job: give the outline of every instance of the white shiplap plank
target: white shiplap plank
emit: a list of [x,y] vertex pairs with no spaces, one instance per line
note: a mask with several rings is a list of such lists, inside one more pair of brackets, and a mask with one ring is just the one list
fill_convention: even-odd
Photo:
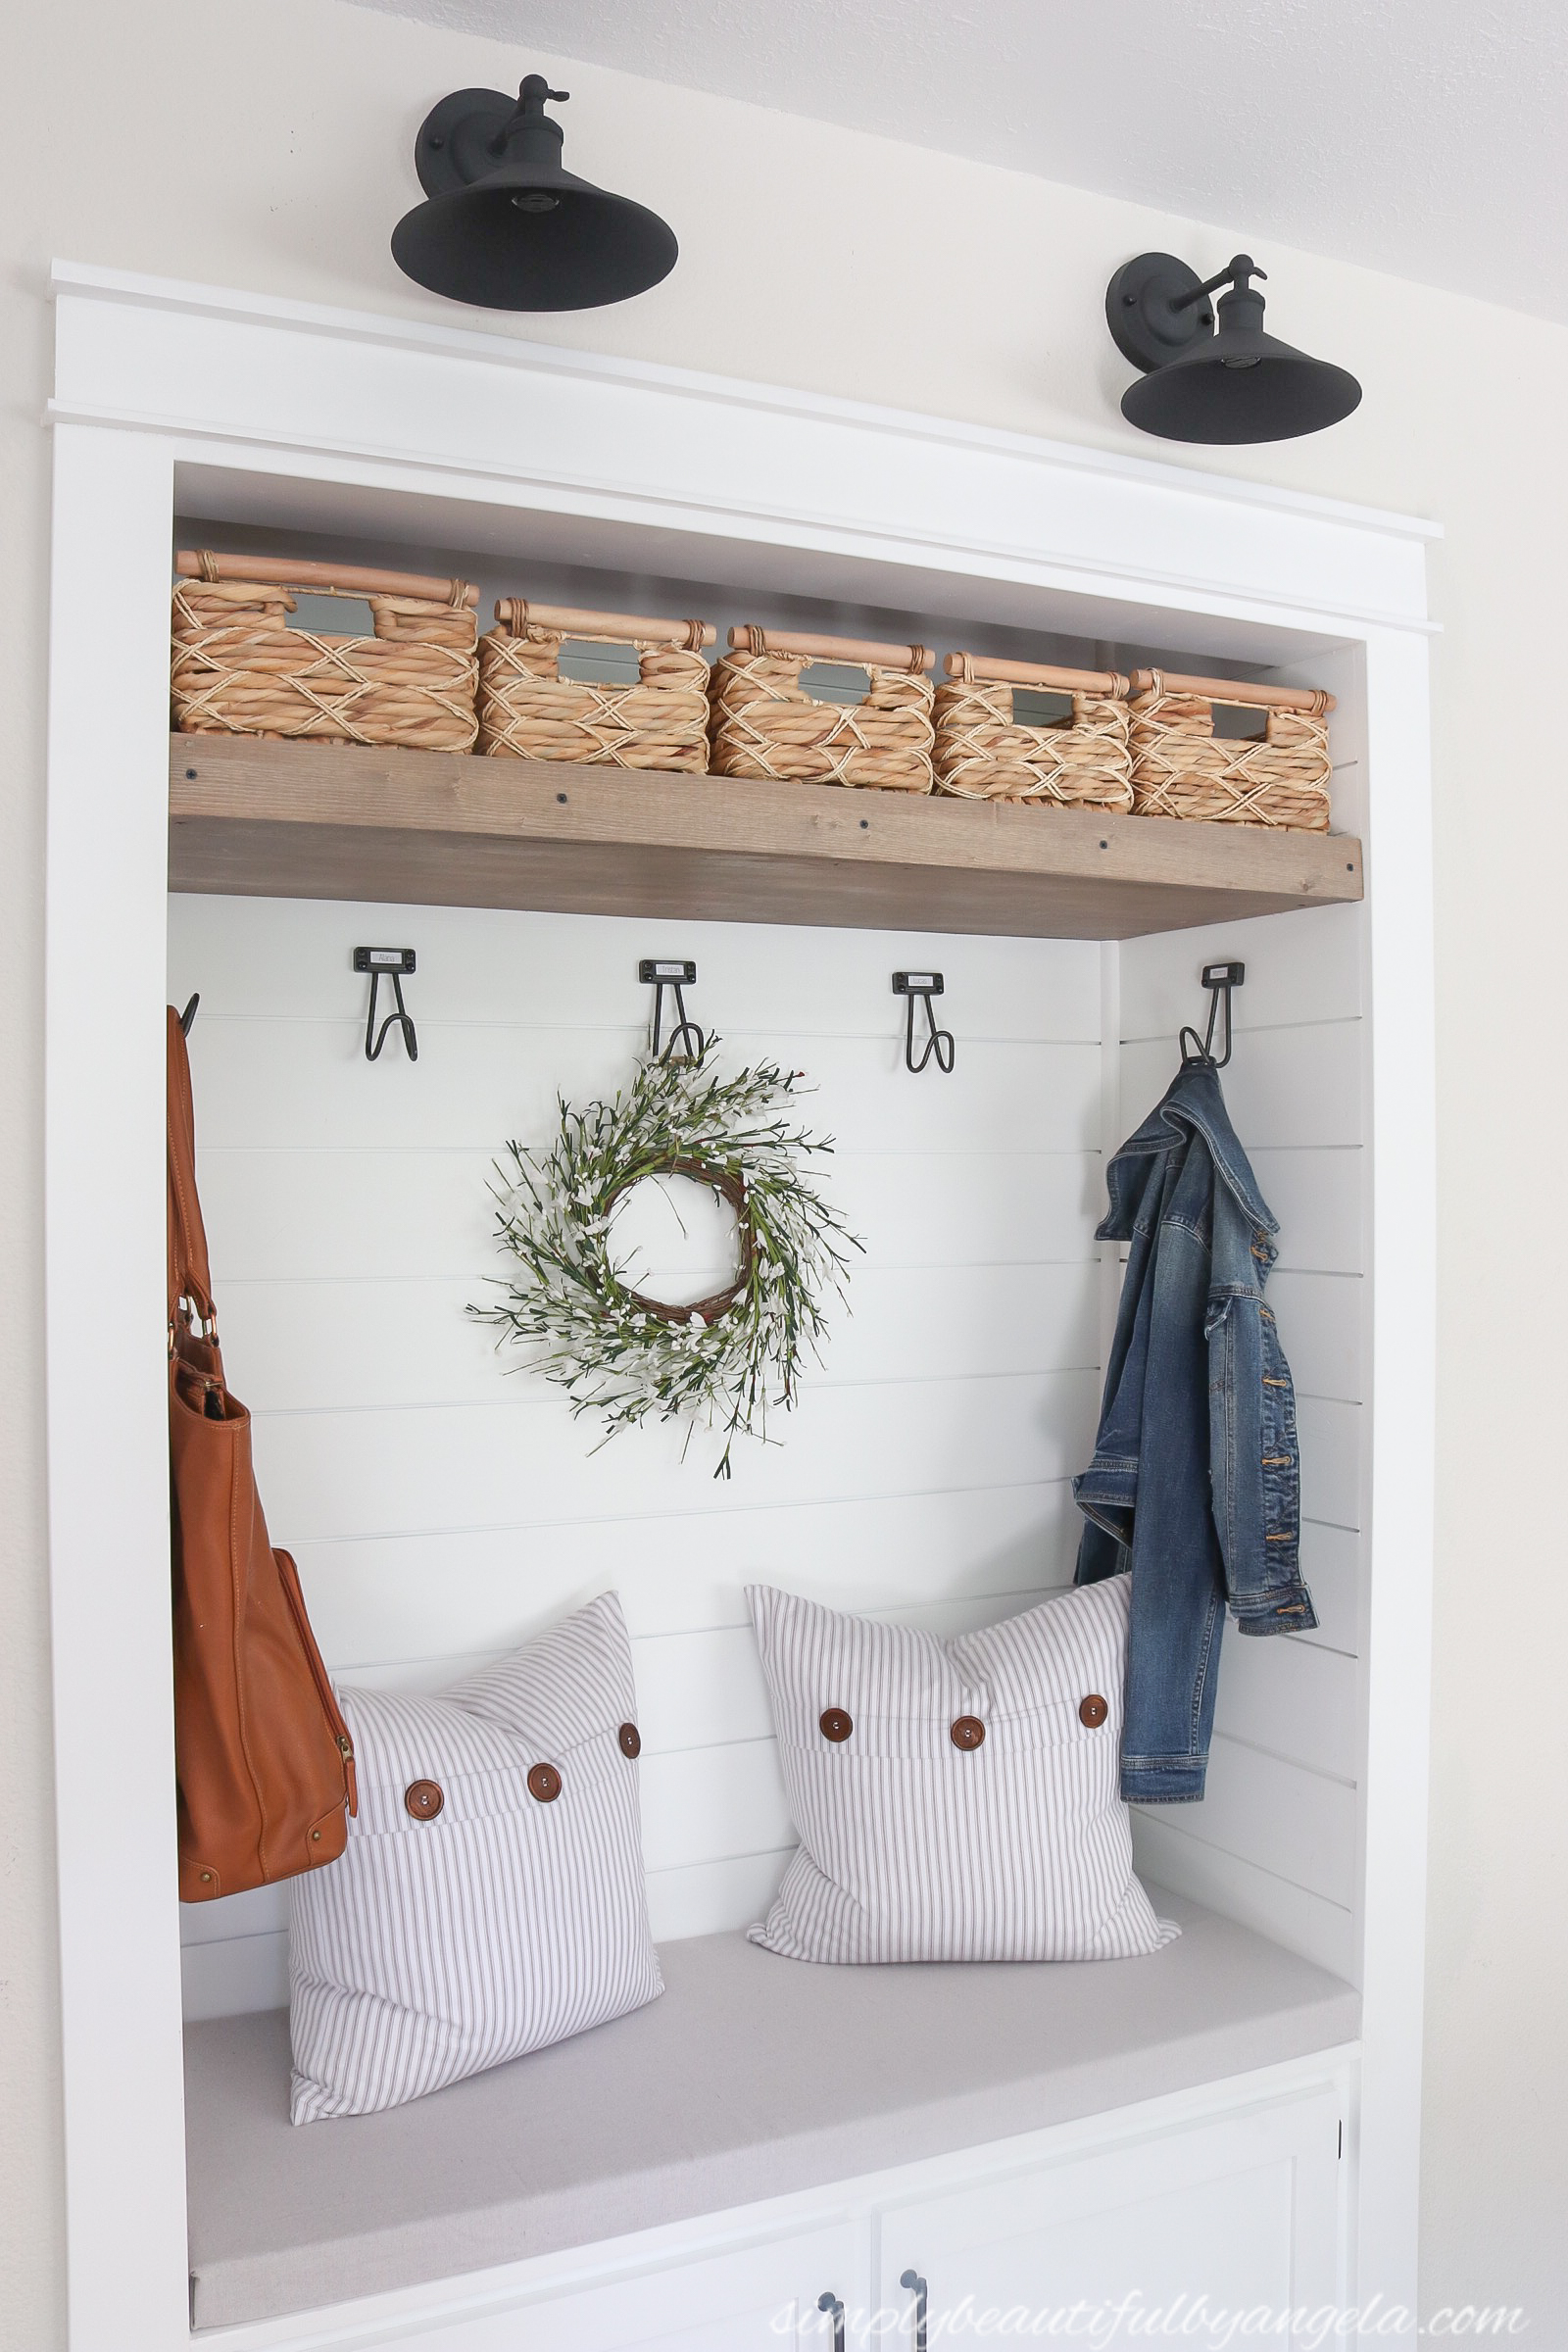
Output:
[[749,1624],[742,1588],[749,1582],[771,1582],[832,1606],[867,1612],[1026,1593],[1070,1579],[1081,1523],[1064,1482],[924,1493],[911,1483],[905,1494],[782,1507],[742,1503],[731,1511],[675,1514],[653,1525],[623,1515],[580,1524],[299,1544],[298,1558],[314,1625],[333,1670],[514,1647],[607,1589],[618,1591],[633,1637]]
[[[231,1376],[253,1410],[348,1409],[455,1402],[530,1404],[554,1393],[525,1353],[466,1312],[467,1305],[490,1302],[486,1274],[465,1282],[405,1282],[228,1284],[223,1297],[223,1342]],[[888,1271],[857,1258],[851,1275],[848,1307],[836,1306],[821,1367],[829,1382],[948,1378],[1095,1368],[1098,1270],[1091,1264]]]
[[1200,1902],[1251,1928],[1348,1981],[1358,1979],[1353,1912],[1184,1833],[1174,1817],[1179,1807],[1160,1813],[1147,1810],[1134,1815],[1134,1859],[1158,1911],[1161,1886]]
[[[1245,1150],[1343,1147],[1363,1141],[1362,1030],[1357,1020],[1278,1028],[1237,1037],[1233,1061],[1222,1073],[1221,1084],[1232,1124]],[[1174,1039],[1161,1038],[1122,1046],[1122,1133],[1131,1135],[1162,1096],[1180,1064]]]
[[[500,1263],[493,1247],[492,1152],[474,1146],[446,1150],[425,1141],[392,1150],[302,1145],[295,1149],[201,1146],[199,1175],[217,1288],[223,1302],[235,1281],[468,1280],[495,1272]],[[1095,1256],[1093,1229],[1103,1209],[1100,1152],[985,1152],[956,1149],[939,1153],[837,1151],[816,1165],[821,1188],[867,1246],[867,1262],[907,1268],[1078,1261]]]
[[[202,1147],[336,1145],[394,1150],[431,1141],[495,1154],[514,1137],[530,1146],[549,1142],[559,1125],[558,1092],[573,1102],[610,1098],[630,1081],[641,1032],[562,1028],[524,1032],[471,1024],[420,1024],[418,1061],[412,1064],[391,1043],[373,1065],[363,1057],[363,1026],[352,1021],[223,1020],[199,1018],[190,1041]],[[901,1039],[822,1037],[806,1046],[791,1032],[731,1032],[725,1036],[716,1066],[727,1071],[767,1059],[806,1071],[813,1091],[800,1095],[800,1120],[814,1133],[832,1135],[843,1152],[1087,1151],[1098,1148],[1099,1047],[1091,1044],[966,1041],[953,1076],[918,1081],[905,1071]]]
[[1222,1641],[1215,1727],[1218,1735],[1348,1782],[1359,1778],[1358,1679],[1356,1660],[1332,1650],[1284,1637],[1247,1637],[1230,1625]]
[[893,969],[937,968],[946,974],[946,1005],[961,1037],[1099,1040],[1098,949],[1094,943],[732,924],[324,902],[182,896],[171,902],[169,984],[172,1003],[201,991],[204,1018],[357,1019],[363,1031],[369,983],[351,969],[352,948],[364,943],[414,945],[419,963],[406,994],[416,1024],[558,1025],[564,1016],[582,1029],[622,1029],[647,1023],[653,997],[636,976],[642,957],[692,957],[699,965],[699,984],[686,994],[693,1017],[729,1038],[743,1031],[891,1038],[902,1032],[906,1006],[890,990]]
[[1279,1336],[1298,1393],[1348,1402],[1363,1401],[1364,1297],[1361,1277],[1303,1273],[1282,1267],[1275,1270],[1268,1287],[1268,1300],[1276,1316]]
[[766,1916],[794,1843],[793,1838],[780,1849],[648,1873],[649,1919],[656,1941],[662,1942],[712,1934],[741,1931]]
[[1366,1259],[1363,1190],[1367,1160],[1360,1147],[1329,1149],[1250,1149],[1249,1156],[1264,1200],[1279,1223],[1277,1274],[1288,1270],[1335,1274],[1357,1274],[1364,1270]]
[[1237,1034],[1309,1022],[1353,1019],[1364,1010],[1361,947],[1365,915],[1357,904],[1299,909],[1287,919],[1260,917],[1185,932],[1153,934],[1124,943],[1121,953],[1121,1036],[1124,1041],[1173,1040],[1183,1025],[1205,1028],[1209,999],[1199,978],[1205,964],[1239,959],[1246,964],[1246,979],[1232,997],[1232,1019]]
[[650,1872],[693,1866],[786,1847],[795,1841],[775,1740],[770,1736],[755,1740],[644,1755],[640,1762],[645,1861]]
[[1301,1463],[1300,1488],[1302,1516],[1345,1529],[1358,1529],[1361,1517],[1361,1447],[1366,1414],[1361,1405],[1298,1396],[1297,1405]]
[[183,1946],[234,1939],[246,1939],[286,1930],[289,1902],[287,1883],[275,1883],[209,1902],[179,1905],[180,1939]]
[[288,1939],[286,1929],[247,1937],[185,1945],[181,1952],[182,1997],[184,2018],[192,2021],[286,2006],[288,1998]]
[[1301,1565],[1319,1621],[1318,1629],[1298,1639],[1355,1657],[1360,1648],[1360,1596],[1364,1571],[1364,1539],[1356,1532],[1304,1520],[1301,1531]]
[[293,1542],[379,1533],[539,1525],[605,1515],[649,1516],[898,1493],[916,1477],[937,1489],[1045,1482],[1079,1469],[1092,1440],[1099,1378],[1090,1371],[1023,1377],[806,1388],[797,1409],[773,1425],[781,1444],[738,1443],[732,1479],[713,1478],[719,1447],[707,1433],[691,1441],[677,1424],[638,1428],[605,1443],[592,1420],[574,1421],[554,1395],[523,1410],[505,1403],[258,1416],[255,1454],[270,1523]]
[[1145,1808],[1159,1818],[1166,1810],[1182,1833],[1348,1909],[1353,1904],[1356,1840],[1356,1791],[1354,1787],[1219,1736],[1212,1742],[1204,1799],[1166,1808]]

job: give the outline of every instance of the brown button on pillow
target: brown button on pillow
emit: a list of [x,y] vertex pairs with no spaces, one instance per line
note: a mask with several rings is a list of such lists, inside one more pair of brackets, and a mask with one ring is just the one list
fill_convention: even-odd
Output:
[[[1062,1594],[980,1633],[948,1639],[848,1616],[765,1586],[747,1591],[774,1714],[790,1810],[801,1840],[765,1923],[750,1930],[751,1939],[786,1956],[821,1962],[1077,1960],[1152,1953],[1179,1931],[1156,1919],[1133,1869],[1129,1812],[1119,1793],[1119,1741],[1131,1580],[1119,1577]],[[829,1723],[853,1723],[853,1738],[836,1736]],[[1104,1715],[1091,1724],[1088,1692]]]
[[356,1750],[361,1805],[340,1859],[294,1882],[290,1958],[294,2123],[389,2108],[643,2005],[663,1989],[647,1915],[637,1776],[623,1750],[636,1707],[629,1642],[617,1597],[609,1592],[511,1656],[436,1695],[343,1689],[338,1692]]

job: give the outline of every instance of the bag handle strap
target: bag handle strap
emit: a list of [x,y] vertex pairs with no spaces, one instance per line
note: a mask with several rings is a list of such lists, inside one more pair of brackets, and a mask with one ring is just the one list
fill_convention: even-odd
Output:
[[196,1185],[194,1155],[194,1110],[187,1049],[178,1011],[172,1005],[167,1008],[168,1300],[172,1332],[179,1313],[179,1302],[183,1298],[205,1324],[216,1324],[207,1243]]

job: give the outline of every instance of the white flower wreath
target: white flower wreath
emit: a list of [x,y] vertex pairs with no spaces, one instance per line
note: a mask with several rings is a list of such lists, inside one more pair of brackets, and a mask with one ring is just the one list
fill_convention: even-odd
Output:
[[[768,1410],[794,1406],[803,1356],[819,1357],[827,1296],[843,1298],[851,1251],[864,1248],[801,1171],[804,1156],[831,1152],[832,1139],[811,1137],[784,1115],[803,1079],[766,1062],[722,1079],[712,1071],[713,1037],[700,1058],[642,1061],[628,1090],[577,1110],[559,1098],[560,1129],[548,1152],[511,1143],[495,1188],[498,1243],[523,1270],[503,1282],[504,1301],[468,1310],[534,1351],[531,1364],[567,1391],[574,1414],[597,1409],[608,1422],[606,1438],[646,1418],[703,1420],[725,1438],[715,1476],[729,1477],[731,1446],[736,1432],[766,1438]],[[738,1228],[737,1274],[725,1289],[690,1306],[671,1306],[631,1289],[612,1261],[610,1231],[615,1204],[636,1183],[658,1175],[680,1175],[710,1187],[732,1204]]]

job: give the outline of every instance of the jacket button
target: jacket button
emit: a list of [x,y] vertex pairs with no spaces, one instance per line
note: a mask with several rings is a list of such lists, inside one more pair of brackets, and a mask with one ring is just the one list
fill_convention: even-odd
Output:
[[444,1807],[444,1792],[438,1784],[431,1780],[421,1779],[411,1784],[406,1790],[404,1801],[407,1812],[416,1820],[424,1821],[433,1820]]
[[839,1707],[829,1707],[819,1717],[819,1728],[824,1739],[835,1743],[842,1743],[851,1737],[854,1727],[852,1718],[847,1711]]
[[981,1745],[986,1736],[985,1726],[981,1720],[971,1715],[961,1715],[952,1723],[950,1735],[953,1743],[961,1750],[972,1751]]
[[618,1745],[623,1755],[630,1759],[635,1759],[639,1756],[642,1745],[638,1727],[630,1721],[620,1724],[617,1735]]
[[538,1802],[547,1803],[554,1801],[561,1794],[562,1779],[558,1769],[547,1763],[539,1763],[531,1767],[527,1775],[527,1787],[530,1793]]
[[1082,1698],[1078,1710],[1080,1721],[1088,1728],[1097,1728],[1105,1722],[1108,1714],[1107,1700],[1102,1694],[1092,1693]]

